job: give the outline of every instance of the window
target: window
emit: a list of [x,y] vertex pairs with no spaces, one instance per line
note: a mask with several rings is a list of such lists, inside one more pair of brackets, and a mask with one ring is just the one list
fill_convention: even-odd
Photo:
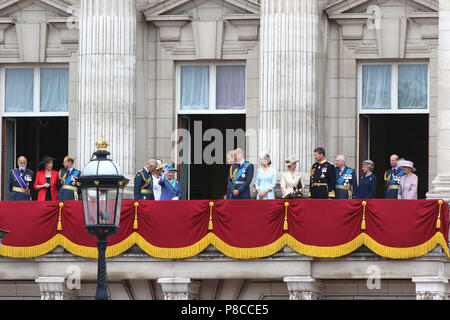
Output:
[[404,113],[419,113],[428,112],[428,64],[424,63],[387,63],[385,64],[365,63],[360,65],[359,72],[359,101],[360,113],[383,113],[387,112]]
[[66,116],[68,111],[69,73],[69,68],[61,66],[18,66],[12,67],[4,67],[2,70],[2,78],[4,85],[2,89],[3,96],[2,100],[3,108],[3,112],[9,115],[20,116],[28,116],[38,114],[43,115],[56,114],[61,115],[62,112]]
[[245,112],[245,96],[246,88],[245,65],[237,64],[211,63],[213,64],[183,64],[177,66],[177,107],[179,113],[241,113]]

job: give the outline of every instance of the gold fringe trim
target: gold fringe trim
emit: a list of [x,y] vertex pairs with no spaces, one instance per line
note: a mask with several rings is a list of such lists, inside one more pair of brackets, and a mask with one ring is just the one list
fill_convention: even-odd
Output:
[[185,258],[192,257],[198,254],[211,244],[211,237],[212,233],[209,233],[199,241],[192,245],[186,247],[176,248],[168,248],[158,247],[154,246],[148,242],[139,234],[135,233],[135,237],[136,243],[141,249],[149,255],[156,258],[175,259],[180,259]]
[[361,233],[356,238],[349,242],[341,245],[335,246],[319,246],[307,245],[300,242],[290,235],[285,233],[286,239],[286,244],[298,253],[305,255],[314,257],[329,258],[334,258],[346,255],[354,251],[360,247],[364,242],[364,238],[365,234]]
[[441,232],[437,232],[435,235],[426,242],[417,246],[403,248],[393,247],[388,247],[380,244],[366,234],[364,234],[364,244],[371,250],[378,255],[388,258],[395,259],[403,259],[414,258],[422,256],[434,249],[438,244],[442,247],[448,258],[450,258],[450,255],[447,243],[445,240],[445,238]]
[[[393,259],[405,259],[419,257],[424,255],[432,250],[438,245],[442,247],[448,258],[450,258],[449,248],[442,233],[438,232],[426,242],[417,246],[402,248],[384,246],[374,240],[364,232],[360,234],[350,242],[336,246],[323,247],[303,244],[287,233],[283,234],[279,239],[268,245],[259,247],[247,248],[242,248],[231,246],[212,233],[208,234],[195,244],[186,247],[176,248],[166,248],[153,246],[138,233],[134,232],[120,243],[107,247],[106,254],[107,258],[118,256],[136,244],[149,255],[156,258],[177,259],[192,257],[198,254],[210,245],[214,246],[226,256],[238,259],[252,259],[265,257],[273,255],[287,245],[300,254],[314,257],[327,258],[334,258],[346,255],[354,251],[364,244],[375,253],[380,256]],[[40,256],[48,253],[58,246],[61,246],[76,256],[88,258],[98,258],[97,248],[77,245],[61,234],[57,234],[51,239],[43,244],[27,247],[15,247],[2,245],[0,249],[0,255],[15,258],[28,258]]]

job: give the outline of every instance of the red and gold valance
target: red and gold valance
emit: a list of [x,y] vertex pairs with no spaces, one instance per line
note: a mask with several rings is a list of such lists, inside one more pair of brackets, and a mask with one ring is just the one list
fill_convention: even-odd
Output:
[[[117,234],[108,238],[109,243],[106,253],[107,257],[117,256],[136,244],[151,257],[175,259],[195,256],[211,244],[227,256],[242,259],[258,258],[272,255],[287,245],[300,254],[316,257],[337,257],[349,254],[364,244],[379,256],[397,259],[411,258],[424,255],[440,244],[449,258],[448,242],[449,212],[448,202],[438,200],[384,200],[244,200],[190,201],[123,201],[120,227]],[[96,236],[88,235],[84,225],[84,217],[81,201],[49,202],[0,202],[0,228],[11,231],[3,241],[0,250],[0,255],[18,258],[33,257],[46,254],[58,246],[62,246],[74,255],[91,258],[97,258]]]

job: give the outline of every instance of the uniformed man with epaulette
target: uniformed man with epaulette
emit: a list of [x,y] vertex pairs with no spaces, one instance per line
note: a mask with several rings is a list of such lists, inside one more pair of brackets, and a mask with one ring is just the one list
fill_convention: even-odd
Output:
[[20,156],[17,161],[18,167],[17,169],[11,170],[9,177],[9,189],[10,193],[9,200],[12,201],[31,201],[31,194],[30,194],[33,183],[32,183],[34,176],[34,172],[28,169],[27,168],[27,160],[24,156]]
[[336,180],[335,169],[334,165],[327,161],[325,157],[325,149],[320,147],[319,147],[314,150],[314,155],[316,162],[312,165],[310,173],[310,198],[315,199],[335,199],[335,190]]
[[335,160],[336,174],[336,180],[335,199],[352,199],[357,197],[357,179],[355,170],[351,168],[346,165],[346,160],[344,155],[338,155]]
[[394,154],[390,156],[390,164],[391,168],[386,171],[384,175],[385,184],[386,190],[386,199],[398,199],[398,192],[400,187],[400,183],[401,177],[406,173],[402,169],[397,166],[397,162],[399,159],[398,155]]
[[147,162],[145,167],[136,173],[134,181],[134,200],[154,200],[153,181],[152,174],[155,170],[157,166],[157,163],[155,159],[151,159]]
[[60,200],[79,200],[80,192],[79,188],[77,184],[77,180],[80,176],[81,172],[73,167],[74,161],[73,157],[68,155],[64,158],[63,162],[64,168],[59,171],[58,175],[57,188],[59,189],[58,198]]

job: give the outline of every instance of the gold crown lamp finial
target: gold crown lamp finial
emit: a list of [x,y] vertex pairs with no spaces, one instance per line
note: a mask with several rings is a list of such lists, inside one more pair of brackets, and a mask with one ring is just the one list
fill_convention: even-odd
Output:
[[103,136],[102,135],[100,141],[96,142],[95,144],[98,151],[106,151],[109,145],[109,143],[105,141]]

